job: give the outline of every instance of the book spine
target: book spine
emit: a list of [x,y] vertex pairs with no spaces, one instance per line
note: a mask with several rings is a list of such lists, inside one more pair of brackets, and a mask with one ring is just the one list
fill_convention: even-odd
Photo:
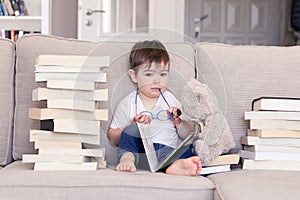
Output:
[[15,0],[11,0],[11,4],[14,11],[15,16],[19,16],[20,14],[18,5],[16,1]]
[[3,13],[3,16],[8,16],[9,14],[8,15],[8,10],[7,10],[5,2],[2,0],[0,2]]

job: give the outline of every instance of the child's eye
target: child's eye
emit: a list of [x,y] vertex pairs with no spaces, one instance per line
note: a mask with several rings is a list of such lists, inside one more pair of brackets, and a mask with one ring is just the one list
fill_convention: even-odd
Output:
[[152,76],[152,73],[146,73],[145,76],[150,77]]
[[168,75],[168,73],[161,73],[160,76],[164,77]]

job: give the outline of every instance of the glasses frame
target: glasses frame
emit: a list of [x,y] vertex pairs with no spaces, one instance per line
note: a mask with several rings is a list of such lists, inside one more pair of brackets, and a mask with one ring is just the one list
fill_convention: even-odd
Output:
[[[167,121],[172,119],[173,117],[173,113],[172,113],[167,110],[163,110],[159,111],[156,115],[156,117],[154,117],[153,113],[149,111],[143,111],[139,113],[141,114],[146,113],[146,112],[151,114],[151,122],[154,119],[156,119],[160,121]],[[158,117],[158,114],[162,112],[165,112],[166,111],[170,113],[170,117],[169,115],[168,119],[164,120],[160,120]],[[137,115],[137,106],[138,90],[139,88],[136,89],[135,104],[135,111]],[[160,88],[159,90],[160,94],[165,102],[170,109],[170,106],[163,94]]]

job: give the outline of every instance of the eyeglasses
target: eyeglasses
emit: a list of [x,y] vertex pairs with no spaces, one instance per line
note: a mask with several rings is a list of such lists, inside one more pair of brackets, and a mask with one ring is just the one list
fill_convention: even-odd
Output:
[[[152,112],[148,111],[143,111],[139,113],[142,114],[146,114],[146,115],[151,117],[151,121],[154,120],[165,121],[169,120],[173,118],[173,113],[167,110],[160,110],[155,116]],[[160,88],[159,90],[160,94],[167,105],[170,109],[170,106],[163,94]],[[138,91],[138,87],[136,90],[135,103],[135,108],[137,114],[137,103]],[[181,114],[181,112],[178,108],[177,113],[178,116],[182,115]]]
[[163,110],[159,111],[154,117],[154,114],[152,112],[148,111],[143,111],[139,114],[144,114],[148,116],[150,116],[152,122],[152,120],[166,121],[171,119],[173,115],[167,110]]

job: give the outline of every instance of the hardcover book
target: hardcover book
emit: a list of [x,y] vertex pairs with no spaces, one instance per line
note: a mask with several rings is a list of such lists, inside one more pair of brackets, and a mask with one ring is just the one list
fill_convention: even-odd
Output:
[[264,110],[268,110],[287,111],[300,111],[300,98],[284,97],[259,97],[261,98],[254,99],[252,103],[252,109],[253,111]]
[[149,125],[146,125],[138,123],[138,125],[140,132],[146,155],[149,165],[151,173],[152,172],[156,172],[165,167],[169,165],[179,158],[183,153],[185,150],[186,152],[187,145],[191,144],[192,140],[193,140],[193,136],[192,134],[187,136],[180,144],[163,159],[159,162],[158,161],[155,150],[153,145],[152,138],[151,136],[149,138],[150,133],[148,132],[149,130]]
[[255,136],[267,138],[300,138],[300,130],[289,130],[271,129],[252,129],[254,130],[249,129],[247,133],[248,136]]
[[64,119],[68,119],[97,120],[103,120],[107,121],[108,119],[108,110],[106,109],[96,109],[93,111],[88,112],[84,111],[76,110],[60,109],[50,108],[30,108],[29,111],[29,118],[34,119],[41,120],[56,119],[60,118]]

